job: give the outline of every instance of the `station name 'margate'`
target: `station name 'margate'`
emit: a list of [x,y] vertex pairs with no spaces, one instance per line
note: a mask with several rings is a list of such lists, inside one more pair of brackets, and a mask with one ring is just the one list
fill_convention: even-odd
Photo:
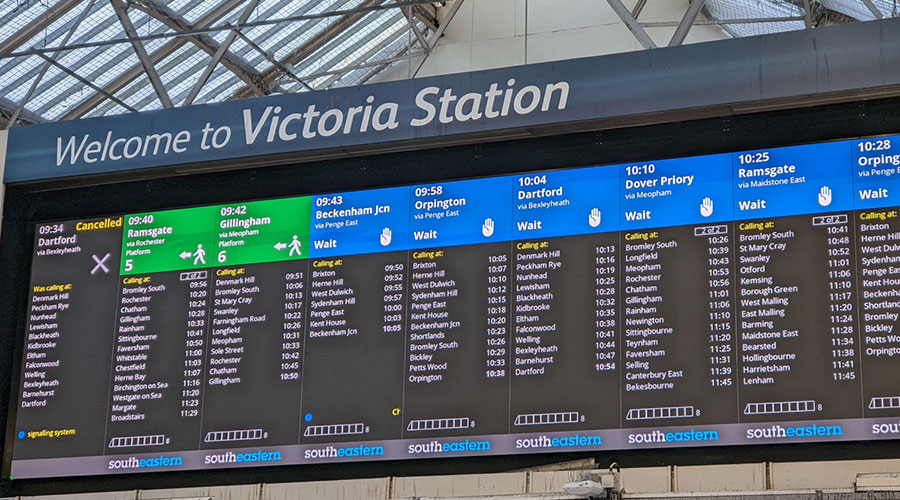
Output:
[[[401,104],[392,101],[378,102],[373,94],[362,102],[344,107],[319,108],[315,103],[303,109],[289,109],[271,104],[262,110],[246,108],[242,110],[243,145],[310,140],[335,136],[385,132],[405,125],[414,128],[437,124],[446,125],[456,122],[484,121],[511,116],[566,110],[569,96],[569,84],[564,81],[542,85],[519,85],[514,78],[502,83],[493,83],[482,92],[455,93],[454,89],[431,86],[421,89],[415,96],[413,118],[401,119]],[[224,148],[232,143],[233,130],[231,125],[208,122],[199,130],[169,130],[129,136],[110,130],[104,135],[83,134],[57,138],[56,166],[122,161],[164,155],[182,154],[192,150],[215,150]]]

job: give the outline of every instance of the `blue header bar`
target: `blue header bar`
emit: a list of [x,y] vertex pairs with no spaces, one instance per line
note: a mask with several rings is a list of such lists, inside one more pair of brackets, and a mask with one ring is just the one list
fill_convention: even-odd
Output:
[[727,221],[893,207],[900,207],[900,136],[893,136],[645,162],[552,171],[404,187],[313,196],[311,258],[516,240],[719,223]]
[[512,177],[492,178],[413,186],[410,207],[410,248],[424,248],[496,242],[510,240],[512,231]]
[[615,231],[619,230],[619,203],[618,170],[613,167],[598,167],[584,169],[557,171],[513,177],[514,197],[513,234],[515,240],[537,237],[550,237]]
[[851,146],[853,162],[852,173],[853,178],[854,204],[856,209],[869,209],[900,205],[900,136],[893,136],[852,141]]
[[734,154],[734,176],[735,194],[734,213],[736,219],[833,212],[853,209],[850,141],[838,142],[751,151]]
[[623,229],[630,230],[732,220],[732,203],[731,155],[723,154],[623,165],[619,167],[622,198],[621,224]]
[[317,196],[313,197],[312,203],[310,241],[310,258],[406,250],[408,249],[409,210],[410,188],[402,187]]

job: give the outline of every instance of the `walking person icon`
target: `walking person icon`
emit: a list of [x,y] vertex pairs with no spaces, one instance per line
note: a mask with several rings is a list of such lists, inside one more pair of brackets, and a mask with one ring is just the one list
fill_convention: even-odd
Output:
[[301,243],[298,239],[298,235],[293,235],[293,238],[289,246],[290,247],[289,256],[293,256],[296,251],[297,256],[302,256],[301,250]]
[[206,251],[202,249],[202,244],[198,244],[197,249],[194,253],[195,258],[194,261],[194,265],[198,265],[198,263],[205,265],[205,257]]

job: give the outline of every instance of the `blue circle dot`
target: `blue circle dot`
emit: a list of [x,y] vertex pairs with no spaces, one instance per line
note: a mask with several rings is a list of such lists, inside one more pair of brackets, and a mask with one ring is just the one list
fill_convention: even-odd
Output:
[[20,439],[24,439],[26,437],[26,433],[24,431],[20,431],[18,434],[18,438]]
[[307,422],[311,422],[313,418],[313,416],[311,413],[307,413],[304,417],[305,421]]

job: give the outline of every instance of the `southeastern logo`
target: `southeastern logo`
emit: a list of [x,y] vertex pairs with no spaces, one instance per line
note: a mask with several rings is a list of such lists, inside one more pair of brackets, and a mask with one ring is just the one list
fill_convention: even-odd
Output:
[[575,436],[559,437],[552,437],[544,435],[535,438],[521,439],[516,440],[515,445],[516,449],[540,448],[581,447],[597,447],[603,445],[602,439],[600,435],[584,435],[576,434]]
[[689,430],[664,432],[658,430],[642,433],[632,433],[628,435],[628,444],[666,443],[669,442],[688,442],[711,441],[719,441],[719,431],[698,431],[694,429]]
[[871,430],[873,435],[884,434],[900,434],[900,422],[893,422],[891,423],[872,424]]
[[841,426],[837,425],[824,426],[813,424],[814,425],[785,427],[778,425],[773,425],[769,427],[747,429],[746,434],[747,439],[770,439],[793,438],[822,437],[839,436],[843,435]]
[[137,457],[131,457],[126,459],[110,460],[108,463],[108,470],[143,468],[168,467],[178,467],[183,465],[183,460],[181,456],[169,456],[161,455],[158,457],[137,459]]

